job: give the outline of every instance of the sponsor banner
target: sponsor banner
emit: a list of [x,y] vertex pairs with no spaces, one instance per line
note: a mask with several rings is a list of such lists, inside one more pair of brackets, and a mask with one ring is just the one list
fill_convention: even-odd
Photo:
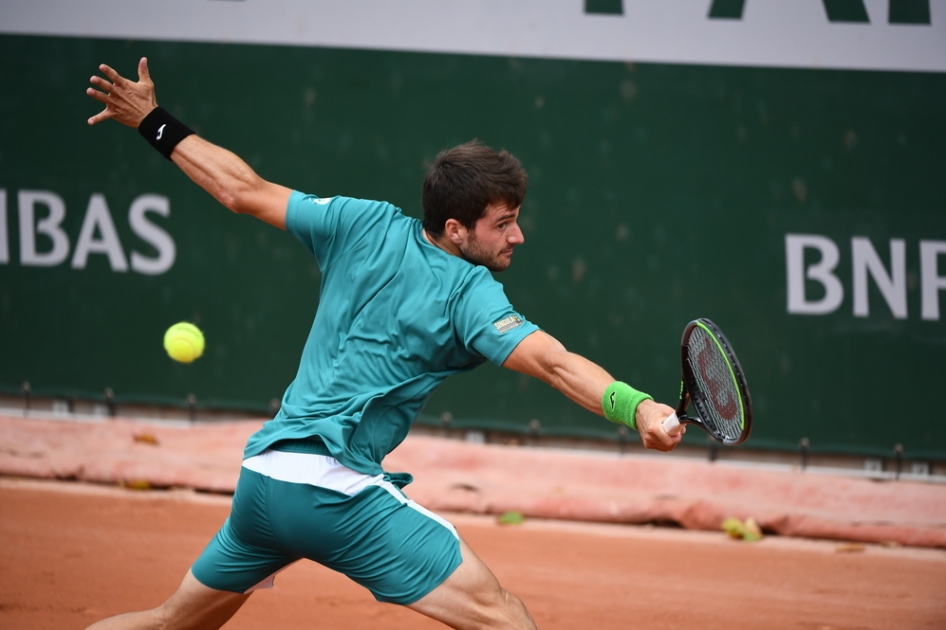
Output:
[[[0,63],[12,89],[0,102],[0,200],[0,392],[17,393],[27,381],[35,396],[90,397],[123,405],[140,402],[270,410],[291,381],[318,302],[320,270],[309,252],[287,233],[226,210],[129,129],[110,121],[90,128],[85,121],[102,107],[84,94],[88,78],[103,61],[132,77],[139,57],[148,56],[161,103],[202,136],[241,155],[262,177],[308,193],[387,200],[416,217],[425,167],[441,149],[475,138],[519,156],[531,180],[519,219],[526,241],[511,268],[499,276],[517,313],[654,398],[674,404],[679,393],[679,336],[688,320],[708,316],[727,333],[747,374],[757,422],[746,448],[797,449],[803,438],[813,452],[849,452],[889,458],[901,444],[905,462],[946,458],[946,423],[905,421],[925,417],[928,397],[946,380],[946,121],[946,74],[605,62],[457,54],[428,54],[336,48],[5,35],[0,38]],[[564,399],[538,380],[488,365],[443,383],[427,404],[426,418],[460,428],[493,428],[618,439],[618,427]],[[162,349],[163,332],[179,320],[197,323],[207,336],[205,354],[192,364],[174,363]],[[621,13],[578,14],[578,19],[628,20],[643,2],[624,2]],[[513,315],[490,323],[499,331],[514,330],[521,320]],[[765,3],[738,2],[743,22]],[[250,7],[255,0],[206,0],[206,4]],[[689,444],[704,445],[701,432],[690,432]],[[879,4],[866,3],[872,21]]]
[[6,0],[0,4],[0,33],[16,34],[330,47],[571,59],[722,65],[946,72],[946,0],[516,0],[469,0],[465,2],[372,0],[164,0],[160,2],[117,0]]

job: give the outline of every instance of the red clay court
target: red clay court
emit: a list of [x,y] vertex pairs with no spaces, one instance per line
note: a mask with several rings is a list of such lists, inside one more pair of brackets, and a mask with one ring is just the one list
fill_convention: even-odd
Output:
[[[656,457],[615,457],[548,450],[475,445],[429,437],[411,437],[385,461],[389,470],[411,470],[417,479],[408,494],[448,517],[506,587],[524,599],[540,628],[783,629],[938,629],[946,627],[945,486],[912,482],[878,483],[860,479],[761,470],[749,477],[737,467]],[[0,628],[82,628],[107,615],[156,605],[169,595],[228,513],[227,481],[234,483],[245,433],[259,425],[253,422],[181,427],[126,421],[82,423],[0,418],[0,541]],[[300,562],[278,575],[275,590],[256,593],[226,628],[431,628],[443,626],[397,607],[378,603],[362,587],[313,563]],[[728,539],[712,522],[724,513],[756,517],[770,534],[755,544]],[[522,525],[498,525],[496,515],[514,506],[528,516]],[[770,535],[781,529],[809,532],[808,537]],[[650,520],[674,522],[692,529],[641,524]],[[146,485],[168,488],[145,491],[116,487]]]

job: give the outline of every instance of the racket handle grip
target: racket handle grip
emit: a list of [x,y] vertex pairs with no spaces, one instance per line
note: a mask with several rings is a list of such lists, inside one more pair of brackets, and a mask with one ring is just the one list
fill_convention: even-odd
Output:
[[681,424],[678,417],[676,413],[672,413],[667,417],[663,423],[663,428],[667,434],[672,436],[677,434],[679,432],[679,428]]

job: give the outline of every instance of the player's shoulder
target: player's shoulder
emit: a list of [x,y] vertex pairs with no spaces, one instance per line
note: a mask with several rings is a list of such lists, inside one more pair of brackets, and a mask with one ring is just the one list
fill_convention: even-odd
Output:
[[468,273],[468,277],[471,283],[490,286],[501,286],[501,284],[493,275],[488,268],[482,265],[469,263],[471,268]]
[[503,285],[493,275],[486,267],[470,263],[458,258],[459,265],[455,287],[456,296],[469,303],[475,303],[493,299],[494,297],[505,296]]
[[318,195],[303,193],[295,190],[290,197],[290,205],[313,208],[322,207],[330,207],[334,209],[356,212],[360,211],[396,214],[402,214],[401,209],[387,201],[366,199],[339,195],[335,196],[322,197]]
[[403,215],[400,209],[389,202],[343,196],[322,196],[294,191],[290,197],[286,219],[287,228],[294,232],[305,232],[311,230],[323,233],[360,233],[373,231],[378,224],[391,224],[399,220]]

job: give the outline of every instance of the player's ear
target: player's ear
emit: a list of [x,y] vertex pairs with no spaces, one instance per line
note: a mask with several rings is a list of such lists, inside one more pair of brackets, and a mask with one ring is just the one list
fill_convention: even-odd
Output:
[[446,220],[444,227],[444,233],[450,241],[458,245],[465,241],[467,233],[467,229],[456,219],[451,218]]

